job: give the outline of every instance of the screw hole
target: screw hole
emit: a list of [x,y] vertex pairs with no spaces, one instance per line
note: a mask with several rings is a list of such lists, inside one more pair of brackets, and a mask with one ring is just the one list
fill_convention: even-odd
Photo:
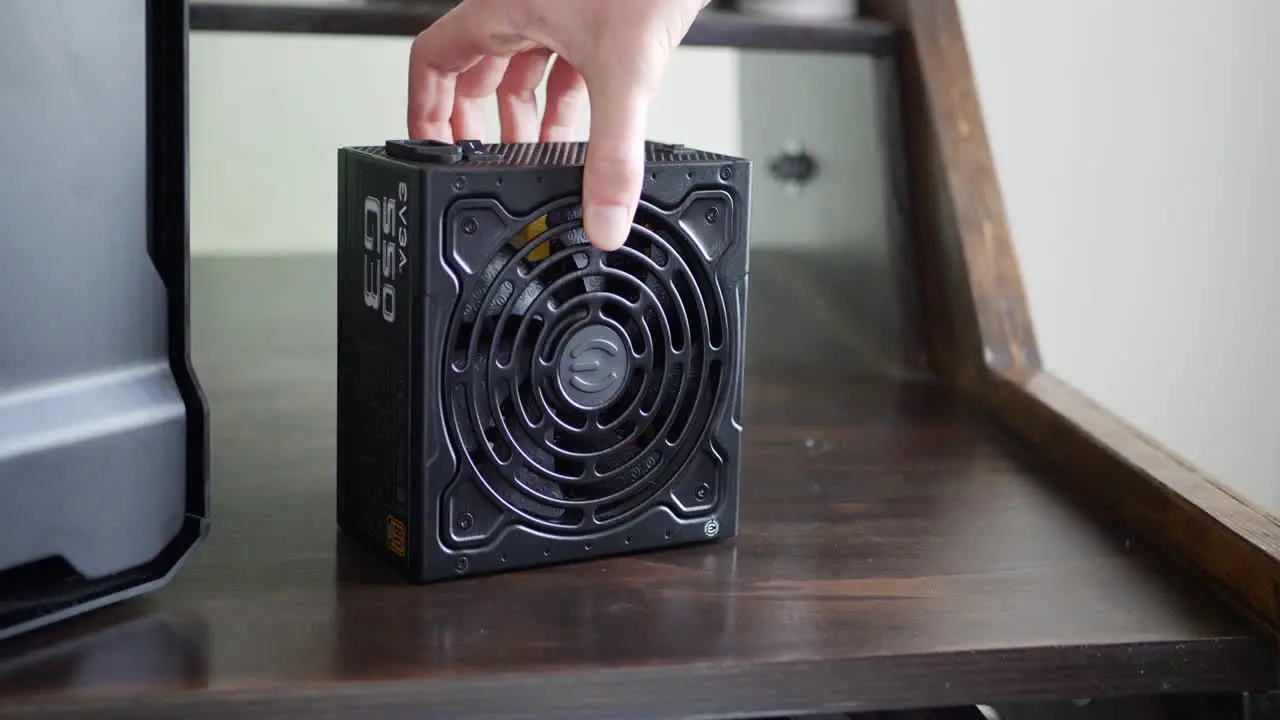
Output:
[[671,538],[672,534],[672,530],[668,529],[665,533],[665,538]]
[[474,523],[474,517],[469,513],[462,513],[457,520],[457,525],[460,529],[465,531],[471,529]]
[[498,186],[502,186],[504,181],[502,177],[498,177],[496,180],[496,185]]
[[542,184],[544,180],[545,179],[541,176],[537,176],[536,179],[536,183],[538,184]]
[[689,171],[687,174],[688,179],[693,179],[695,175],[693,171]]
[[657,176],[656,172],[649,174],[649,179],[652,181],[656,181],[657,177]]
[[625,544],[630,545],[632,542],[632,538],[628,536],[624,539]]
[[502,553],[500,557],[500,562],[505,563],[508,561],[508,556],[506,553]]
[[543,552],[544,557],[549,557],[551,554],[551,550],[549,549],[544,549]]
[[591,543],[587,543],[586,545],[585,543],[584,549],[588,551],[592,549],[592,545]]

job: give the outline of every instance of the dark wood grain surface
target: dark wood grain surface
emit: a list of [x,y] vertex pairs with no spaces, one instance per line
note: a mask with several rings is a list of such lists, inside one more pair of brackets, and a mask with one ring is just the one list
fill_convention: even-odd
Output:
[[[191,4],[191,25],[193,30],[286,33],[415,36],[452,6],[446,3],[405,0],[240,0],[236,2],[194,0]],[[897,43],[897,34],[892,25],[863,19],[838,22],[790,21],[718,10],[705,10],[684,39],[685,45],[855,53],[884,56],[892,53]]]
[[831,314],[796,313],[789,299],[806,287],[770,269],[794,261],[760,253],[753,259],[742,536],[719,544],[420,587],[404,585],[378,561],[344,542],[334,527],[334,258],[199,259],[194,265],[194,337],[198,370],[212,403],[213,533],[172,586],[150,597],[0,645],[0,716],[169,717],[377,717],[414,711],[437,717],[706,717],[945,705],[1018,699],[1270,687],[1276,670],[1273,642],[1201,589],[1097,522],[1058,493],[1045,467],[936,384],[890,382],[857,361],[831,332]]
[[939,376],[984,408],[1068,477],[1071,489],[1182,564],[1207,577],[1223,594],[1280,633],[1280,519],[1114,414],[1046,369],[1041,359],[987,134],[956,0],[864,0],[864,11],[872,18],[903,28],[902,81],[906,138],[923,322],[932,367]]

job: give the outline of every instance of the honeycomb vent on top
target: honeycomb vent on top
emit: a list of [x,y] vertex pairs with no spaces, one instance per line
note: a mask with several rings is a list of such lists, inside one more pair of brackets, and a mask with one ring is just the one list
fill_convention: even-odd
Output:
[[[536,143],[502,143],[486,145],[489,152],[499,156],[497,160],[475,164],[494,164],[517,167],[550,166],[581,166],[586,162],[587,142],[540,142]],[[677,149],[673,146],[659,143],[646,142],[646,163],[697,162],[724,160],[725,156],[709,152],[690,149]]]

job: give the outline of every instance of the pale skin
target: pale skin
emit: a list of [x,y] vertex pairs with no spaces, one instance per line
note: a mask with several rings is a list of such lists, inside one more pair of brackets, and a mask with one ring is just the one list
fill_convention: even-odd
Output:
[[[563,141],[571,139],[575,122],[589,101],[592,116],[584,180],[584,222],[587,236],[595,246],[612,251],[624,244],[639,200],[644,172],[644,145],[648,107],[664,76],[669,58],[709,0],[466,0],[414,39],[410,58],[408,100],[408,126],[410,138],[439,140],[486,139],[482,109],[496,94],[503,142]],[[533,91],[547,78],[546,105],[540,109]]]

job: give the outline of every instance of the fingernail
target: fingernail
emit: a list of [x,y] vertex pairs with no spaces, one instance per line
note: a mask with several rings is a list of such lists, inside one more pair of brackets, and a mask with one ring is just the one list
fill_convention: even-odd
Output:
[[632,214],[628,208],[616,205],[594,205],[588,207],[584,218],[588,239],[593,245],[608,251],[616,250],[624,245],[630,231]]

